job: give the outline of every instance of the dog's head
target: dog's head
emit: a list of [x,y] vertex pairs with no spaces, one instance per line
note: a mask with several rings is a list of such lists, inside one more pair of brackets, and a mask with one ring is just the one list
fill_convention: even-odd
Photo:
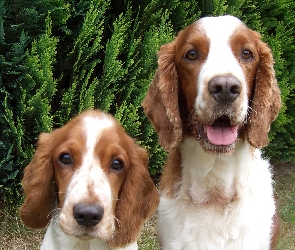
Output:
[[180,32],[173,42],[162,46],[158,54],[158,69],[143,102],[143,107],[159,135],[159,142],[167,151],[171,151],[177,146],[184,136],[193,135],[200,143],[205,151],[216,153],[229,153],[233,151],[236,140],[246,138],[253,147],[260,148],[268,145],[268,134],[271,123],[277,115],[281,105],[280,92],[275,77],[272,54],[266,43],[262,42],[258,33],[250,29],[237,18],[230,16],[222,16],[220,17],[208,17],[200,19]]

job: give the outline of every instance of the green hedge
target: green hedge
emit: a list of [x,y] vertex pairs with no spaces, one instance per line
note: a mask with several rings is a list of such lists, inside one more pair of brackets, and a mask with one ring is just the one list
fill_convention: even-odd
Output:
[[158,145],[157,136],[140,106],[157,67],[156,53],[161,45],[172,40],[178,31],[201,16],[231,14],[239,17],[252,28],[261,32],[264,40],[270,44],[274,55],[276,72],[284,103],[282,110],[271,131],[271,143],[265,150],[266,156],[283,161],[291,161],[295,159],[294,140],[294,88],[295,56],[294,38],[295,6],[293,0],[253,1],[215,0],[192,1],[170,0],[138,1],[84,0],[79,1],[59,0],[0,0],[0,124],[1,128],[0,141],[0,191],[11,192],[19,185],[23,169],[28,163],[33,155],[37,137],[40,132],[47,132],[63,124],[79,112],[90,107],[100,108],[115,115],[129,133],[150,151],[150,173],[155,174],[160,172],[166,154]]

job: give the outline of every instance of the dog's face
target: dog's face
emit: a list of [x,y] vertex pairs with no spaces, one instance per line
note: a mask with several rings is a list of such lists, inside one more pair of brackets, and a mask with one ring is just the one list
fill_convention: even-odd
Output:
[[209,18],[205,18],[198,21],[180,33],[176,40],[175,65],[179,78],[180,90],[185,99],[189,115],[189,121],[197,138],[205,149],[214,152],[230,152],[233,148],[234,144],[238,137],[238,130],[242,130],[247,121],[249,102],[253,93],[253,88],[256,73],[259,62],[259,58],[255,43],[256,38],[252,31],[240,23],[238,19],[227,18],[222,22]]
[[[115,230],[115,210],[119,195],[119,192],[125,180],[130,167],[129,156],[127,150],[129,140],[126,141],[126,135],[116,123],[107,116],[95,117],[87,116],[78,121],[73,127],[71,123],[60,129],[59,136],[55,137],[55,140],[60,140],[53,149],[52,160],[58,194],[59,223],[61,228],[65,233],[86,239],[89,238],[99,238],[104,240],[108,240]],[[88,213],[93,215],[93,220],[89,220],[90,227],[82,221]]]
[[[159,52],[158,71],[144,101],[143,105],[147,114],[152,121],[159,134],[160,141],[167,150],[175,147],[183,136],[168,140],[163,137],[169,137],[164,130],[174,130],[174,134],[179,135],[178,129],[182,129],[181,133],[186,135],[193,134],[200,143],[205,151],[216,153],[231,153],[234,149],[236,140],[247,138],[253,146],[260,147],[267,144],[267,135],[270,123],[277,115],[280,105],[280,94],[275,80],[271,53],[267,45],[262,42],[258,33],[251,30],[238,19],[230,16],[202,18],[181,31],[174,41],[161,47]],[[161,99],[160,105],[164,105],[167,114],[166,121],[149,108],[150,102]],[[262,124],[261,120],[264,115],[266,123]],[[261,132],[252,132],[256,129]],[[156,109],[155,104],[152,109]],[[159,110],[164,108],[159,106]]]
[[158,193],[148,172],[148,156],[146,150],[138,146],[113,117],[100,111],[86,111],[52,133],[41,134],[38,143],[36,152],[30,164],[26,167],[22,183],[26,198],[24,203],[20,210],[21,219],[25,225],[33,229],[45,227],[52,217],[64,233],[86,240],[96,238],[108,242],[110,246],[122,247],[135,241],[138,237],[144,221],[155,211],[158,203]]

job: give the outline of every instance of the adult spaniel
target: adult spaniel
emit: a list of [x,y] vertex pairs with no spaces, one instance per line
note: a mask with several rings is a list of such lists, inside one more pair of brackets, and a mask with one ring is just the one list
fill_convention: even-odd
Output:
[[41,248],[46,250],[69,249],[118,249],[133,250],[137,249],[137,240],[145,220],[155,212],[159,200],[157,191],[148,172],[148,156],[146,151],[135,143],[113,117],[100,111],[89,110],[73,119],[64,126],[49,133],[44,133],[40,135],[35,154],[31,162],[25,169],[22,184],[25,195],[25,201],[20,210],[20,216],[23,223],[30,228],[35,229],[44,228],[49,223]]
[[276,118],[281,105],[280,92],[275,77],[272,54],[266,43],[262,42],[258,33],[248,28],[242,21],[232,16],[221,16],[219,17],[205,17],[195,22],[180,32],[174,41],[162,46],[158,54],[158,68],[143,103],[145,111],[159,135],[159,142],[169,153],[161,180],[160,190],[160,203],[158,213],[158,234],[161,247],[166,250],[219,250],[223,249],[240,250],[269,249],[277,236],[278,222],[272,184],[272,176],[270,164],[261,155],[260,149],[268,144],[268,134],[271,122]]

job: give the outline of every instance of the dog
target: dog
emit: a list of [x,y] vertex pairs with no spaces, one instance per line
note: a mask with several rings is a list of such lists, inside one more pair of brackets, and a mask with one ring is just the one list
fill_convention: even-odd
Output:
[[273,57],[270,48],[261,39],[259,33],[250,29],[238,18],[232,16],[203,17],[181,31],[173,41],[161,47],[158,53],[158,67],[154,78],[148,90],[142,105],[158,134],[160,145],[169,152],[161,179],[160,190],[160,202],[158,212],[158,237],[162,249],[167,250],[179,249],[222,250],[230,250],[268,249],[275,244],[279,230],[279,218],[276,212],[271,167],[261,154],[260,149],[268,144],[268,134],[271,122],[276,118],[281,106],[280,91],[275,77]]
[[36,151],[30,164],[25,168],[22,183],[25,196],[25,200],[20,209],[20,216],[23,223],[28,227],[34,229],[44,228],[49,223],[41,248],[46,250],[61,249],[120,249],[131,250],[138,249],[137,242],[144,221],[154,213],[158,205],[159,200],[158,193],[148,172],[148,155],[146,150],[137,145],[112,116],[99,110],[88,110],[71,120],[64,126],[49,133],[40,134]]

